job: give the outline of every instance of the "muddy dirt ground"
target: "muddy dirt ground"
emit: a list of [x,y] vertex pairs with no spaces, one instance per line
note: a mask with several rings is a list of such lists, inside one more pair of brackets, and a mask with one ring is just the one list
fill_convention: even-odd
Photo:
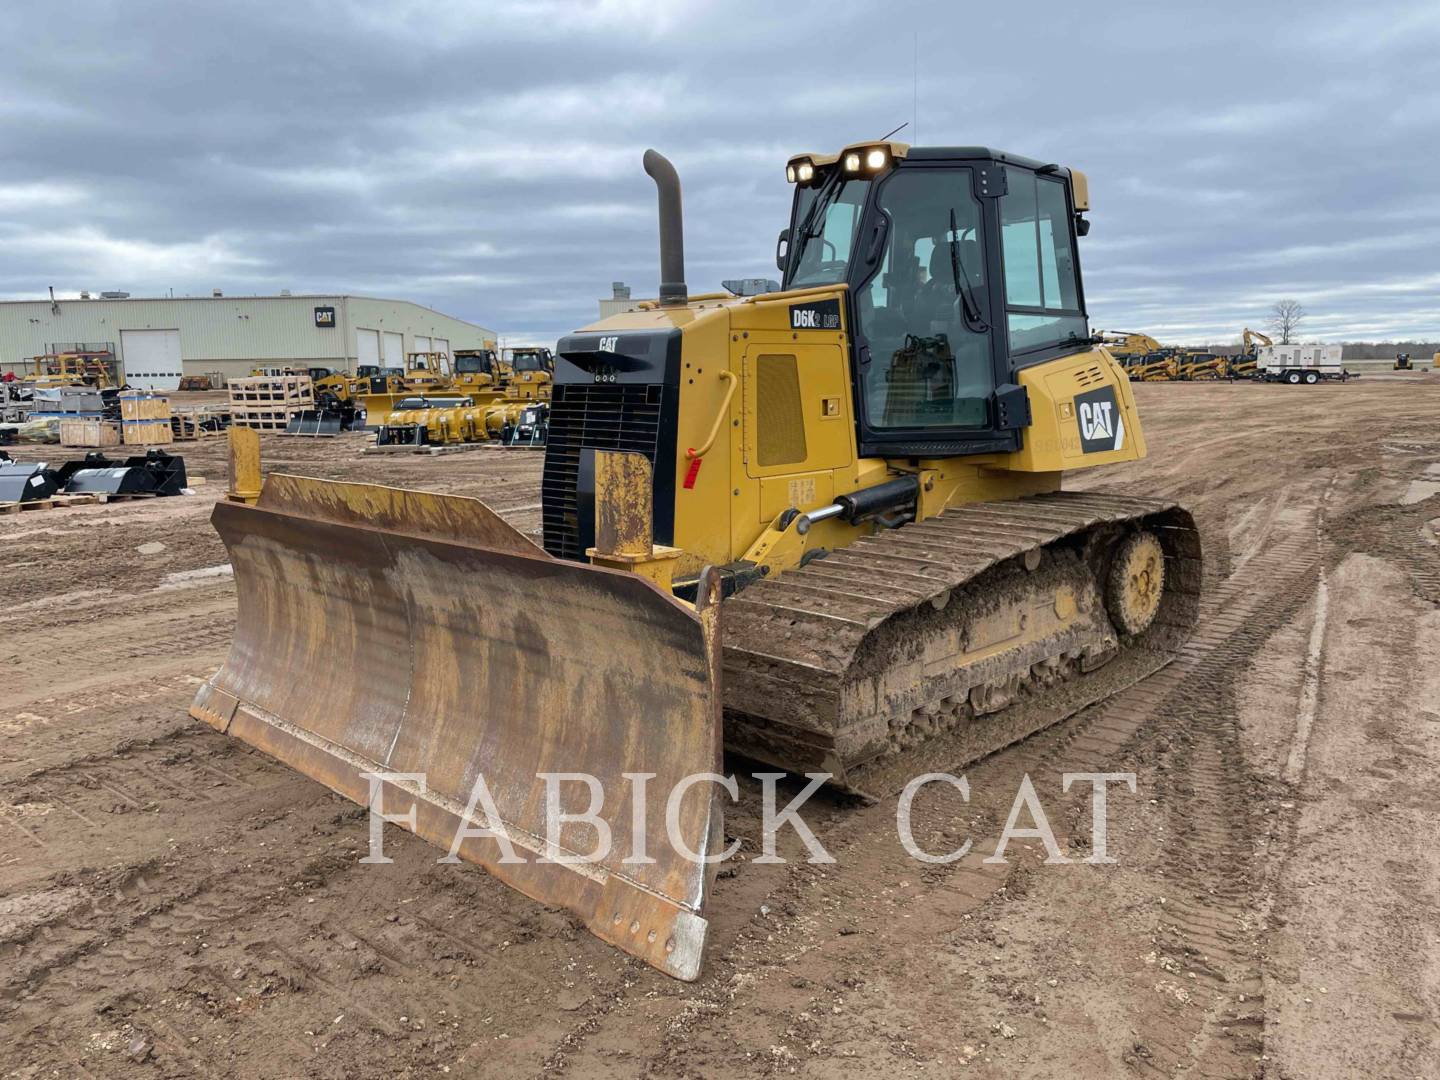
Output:
[[[513,894],[476,867],[436,865],[434,848],[388,827],[389,866],[361,865],[368,838],[364,812],[286,768],[186,716],[196,686],[221,664],[231,632],[235,593],[207,513],[225,484],[221,441],[184,445],[195,496],[0,516],[0,1077],[795,1076],[1433,1077],[1440,1074],[1440,851],[1434,841],[1440,761],[1440,376],[1415,374],[1318,387],[1143,385],[1137,389],[1152,453],[1147,461],[1074,478],[1072,486],[1159,493],[1193,507],[1206,545],[1206,594],[1198,632],[1179,660],[1128,692],[967,770],[972,799],[934,784],[915,801],[915,839],[934,852],[974,840],[972,853],[949,865],[920,865],[897,842],[894,799],[873,806],[819,794],[805,815],[836,863],[759,866],[759,788],[751,781],[726,819],[743,852],[716,883],[708,964],[699,983],[678,984],[594,939],[566,915]],[[480,495],[523,527],[538,527],[539,454],[480,451],[436,457],[362,455],[363,435],[318,442],[266,437],[266,468]],[[1004,864],[988,862],[1024,775],[1032,778],[1068,863],[1046,865],[1039,840],[1013,841]],[[1090,786],[1060,792],[1064,772],[1135,772],[1138,790],[1109,789],[1109,865],[1090,865]]]

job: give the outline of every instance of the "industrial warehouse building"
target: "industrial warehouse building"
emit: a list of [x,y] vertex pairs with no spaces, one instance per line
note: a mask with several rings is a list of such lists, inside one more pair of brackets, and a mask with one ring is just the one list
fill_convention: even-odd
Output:
[[216,386],[233,377],[249,375],[253,367],[287,365],[352,370],[358,365],[402,367],[406,353],[478,348],[496,340],[496,332],[443,314],[413,302],[341,295],[223,296],[145,299],[107,296],[97,298],[0,302],[0,371],[24,372],[24,359],[73,348],[108,349],[116,356],[123,379],[136,388],[175,389],[182,375],[210,376]]

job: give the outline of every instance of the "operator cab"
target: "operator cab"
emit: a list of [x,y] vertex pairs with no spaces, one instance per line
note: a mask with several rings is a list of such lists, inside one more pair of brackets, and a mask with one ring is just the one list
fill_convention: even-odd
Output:
[[842,284],[855,365],[856,406],[862,455],[933,457],[1014,450],[1030,417],[1023,389],[1016,385],[1017,370],[1090,346],[1075,239],[1089,230],[1080,213],[1088,208],[1084,175],[1056,166],[984,148],[912,148],[896,142],[851,146],[834,158],[806,154],[790,160],[786,179],[795,185],[790,226],[781,236],[776,258],[787,290]]
[[513,369],[516,373],[531,372],[554,372],[554,358],[549,348],[517,348],[510,350],[510,358]]
[[494,352],[488,349],[456,350],[454,357],[455,372],[460,375],[470,375],[475,374],[494,375],[496,360]]

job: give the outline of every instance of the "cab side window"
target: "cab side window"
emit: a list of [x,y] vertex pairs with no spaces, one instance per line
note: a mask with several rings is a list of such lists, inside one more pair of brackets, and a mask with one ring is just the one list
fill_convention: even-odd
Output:
[[1071,217],[1063,181],[1007,166],[1007,193],[1001,200],[1001,224],[1008,331],[1011,353],[1021,353],[1086,338],[1088,329],[1081,303],[1071,229]]

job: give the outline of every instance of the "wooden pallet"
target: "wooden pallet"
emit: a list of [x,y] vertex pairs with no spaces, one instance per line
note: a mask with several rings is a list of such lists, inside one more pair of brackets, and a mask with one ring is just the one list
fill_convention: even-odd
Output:
[[284,431],[288,426],[291,416],[303,410],[272,409],[274,410],[259,410],[231,411],[231,426],[235,427],[250,428],[262,431]]
[[22,501],[8,501],[0,502],[0,514],[16,514],[25,511],[62,508],[155,498],[156,494],[152,492],[140,493],[114,494],[103,493],[57,494],[45,499]]
[[425,445],[417,446],[405,444],[399,445],[370,445],[361,452],[367,454],[410,454],[432,456],[451,454],[493,448],[499,444],[491,442]]
[[288,424],[286,429],[279,430],[277,434],[289,437],[313,439],[320,438],[337,438],[344,435],[357,433],[338,430],[334,431],[323,431],[316,428],[312,430],[288,430]]

